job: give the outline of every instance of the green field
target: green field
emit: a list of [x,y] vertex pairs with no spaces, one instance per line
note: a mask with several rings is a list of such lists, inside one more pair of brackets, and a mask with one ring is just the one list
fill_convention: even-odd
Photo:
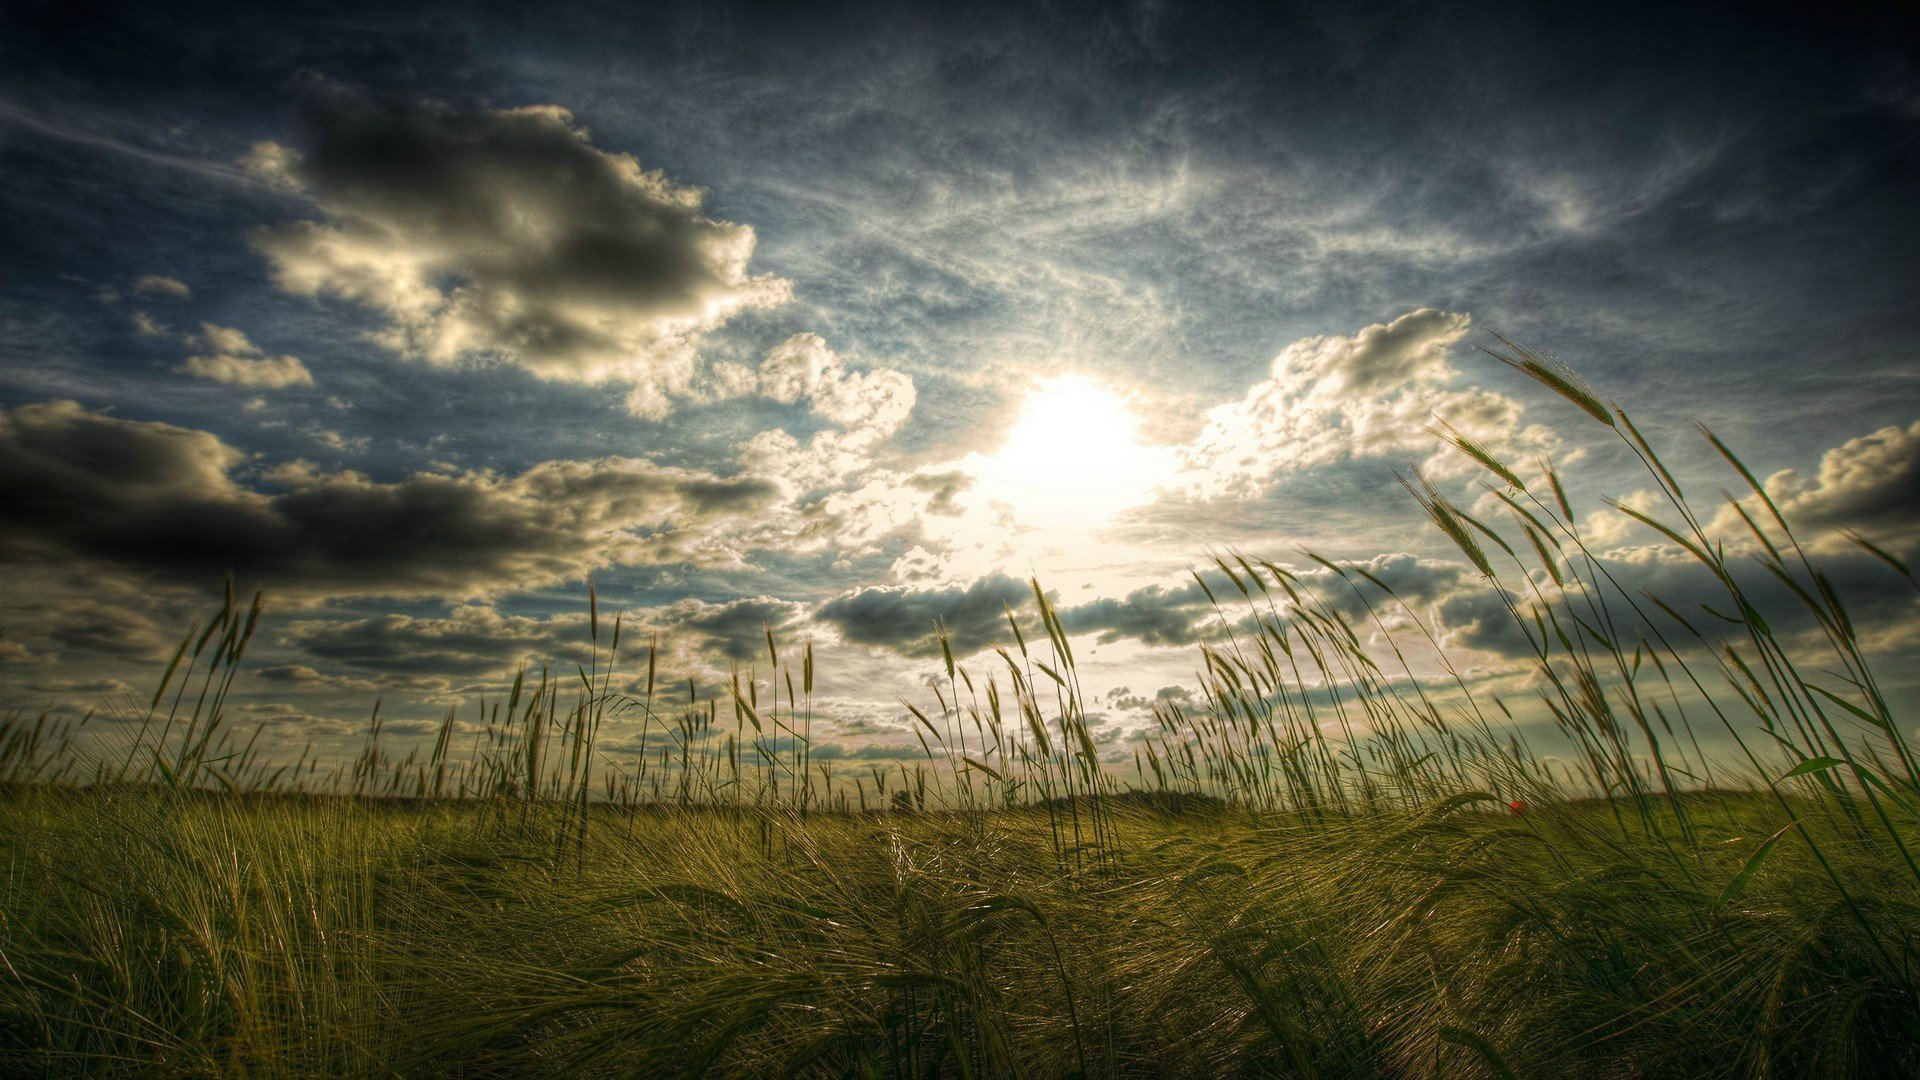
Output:
[[[9,1075],[889,1076],[1909,1076],[1920,1074],[1920,790],[1913,751],[1840,597],[1746,470],[1744,563],[1757,562],[1800,607],[1794,621],[1759,596],[1632,424],[1558,369],[1522,352],[1512,361],[1617,433],[1668,502],[1642,518],[1723,593],[1695,613],[1614,580],[1582,540],[1557,473],[1528,485],[1463,439],[1508,520],[1489,524],[1416,480],[1408,484],[1438,528],[1491,580],[1533,651],[1531,721],[1449,665],[1415,674],[1420,623],[1381,621],[1399,598],[1360,569],[1336,566],[1318,589],[1277,564],[1223,555],[1201,579],[1222,611],[1222,638],[1201,654],[1203,705],[1163,704],[1147,739],[1102,749],[1088,720],[1067,635],[1038,584],[1031,612],[1009,614],[1009,645],[974,671],[952,658],[912,719],[925,755],[859,769],[814,756],[812,651],[768,640],[766,661],[718,694],[656,683],[651,657],[594,612],[592,667],[529,675],[464,728],[450,714],[432,746],[390,747],[375,722],[354,761],[273,761],[223,711],[260,612],[234,600],[184,640],[144,715],[103,728],[14,715],[0,732],[0,1072]],[[613,730],[639,731],[640,751],[609,749]],[[1901,589],[1906,566],[1866,541]]]
[[583,835],[549,811],[467,805],[53,792],[15,791],[0,809],[7,978],[0,1014],[0,1071],[204,1075],[1452,1075],[1911,1075],[1920,1064],[1920,1017],[1911,995],[1920,899],[1906,868],[1881,845],[1805,805],[1820,851],[1847,884],[1846,902],[1804,845],[1782,844],[1737,897],[1721,898],[1751,852],[1786,820],[1780,807],[1736,796],[1690,799],[1693,842],[1621,828],[1603,804],[1565,804],[1508,817],[1470,799],[1333,821],[1205,807],[1111,810],[1108,849],[1078,859],[1055,849],[1045,812],[820,814],[596,808]]

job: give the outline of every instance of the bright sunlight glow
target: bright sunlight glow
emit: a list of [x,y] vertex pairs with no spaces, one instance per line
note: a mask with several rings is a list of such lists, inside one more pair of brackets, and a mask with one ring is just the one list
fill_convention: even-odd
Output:
[[1005,444],[991,456],[975,457],[966,464],[984,498],[1007,505],[1020,523],[1044,529],[1086,529],[1108,523],[1119,511],[1147,502],[1172,473],[1175,464],[1171,451],[1140,442],[1141,419],[1118,393],[1085,375],[1064,375],[1045,382],[1029,396]]

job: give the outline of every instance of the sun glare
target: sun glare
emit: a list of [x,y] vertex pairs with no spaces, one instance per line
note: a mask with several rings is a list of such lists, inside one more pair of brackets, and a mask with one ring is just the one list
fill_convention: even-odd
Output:
[[1107,523],[1120,511],[1146,502],[1173,471],[1171,452],[1143,444],[1138,436],[1142,421],[1119,393],[1084,375],[1064,375],[1045,382],[1028,397],[1005,444],[991,456],[980,458],[970,468],[984,497],[1007,505],[1020,523],[1043,528],[1089,528]]

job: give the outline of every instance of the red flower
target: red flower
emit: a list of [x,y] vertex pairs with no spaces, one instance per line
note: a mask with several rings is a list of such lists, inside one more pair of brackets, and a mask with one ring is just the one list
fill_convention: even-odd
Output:
[[1525,814],[1528,808],[1525,802],[1519,799],[1515,799],[1508,804],[1509,813],[1516,816]]

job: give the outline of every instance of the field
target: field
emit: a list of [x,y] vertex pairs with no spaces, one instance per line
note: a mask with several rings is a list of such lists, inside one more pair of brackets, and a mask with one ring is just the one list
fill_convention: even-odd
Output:
[[1618,825],[1602,804],[1566,804],[1512,818],[1467,801],[1334,822],[1206,808],[1113,811],[1113,852],[1078,865],[1057,856],[1044,812],[815,815],[607,809],[590,813],[584,846],[561,837],[551,816],[447,804],[44,793],[15,793],[6,803],[7,1072],[120,1070],[180,1074],[733,1075],[1911,1075],[1919,1031],[1907,991],[1920,906],[1906,871],[1873,845],[1823,827],[1817,839],[1869,921],[1854,919],[1812,857],[1784,847],[1735,900],[1718,901],[1754,845],[1779,828],[1781,811],[1752,799],[1704,796],[1690,802],[1696,841],[1664,844]]
[[[1507,520],[1497,528],[1413,477],[1407,486],[1466,559],[1492,580],[1534,653],[1534,702],[1563,752],[1536,751],[1502,702],[1459,675],[1414,676],[1419,620],[1387,621],[1398,600],[1384,583],[1337,565],[1318,587],[1280,565],[1223,555],[1201,580],[1221,608],[1223,636],[1202,655],[1204,706],[1165,704],[1130,758],[1095,745],[1067,637],[1040,586],[1025,618],[1009,613],[1011,645],[974,672],[951,657],[915,723],[925,757],[859,771],[812,759],[813,654],[768,639],[768,658],[717,696],[660,685],[615,620],[592,619],[597,661],[576,673],[531,673],[471,726],[448,718],[431,750],[390,751],[375,721],[356,761],[269,761],[222,711],[260,612],[234,600],[183,642],[142,720],[107,731],[15,715],[0,741],[0,1072],[19,1075],[1412,1076],[1906,1076],[1920,1073],[1920,791],[1913,752],[1836,590],[1735,456],[1746,539],[1717,537],[1631,422],[1549,362],[1519,350],[1509,360],[1617,434],[1667,502],[1659,512],[1630,509],[1723,592],[1702,615],[1615,580],[1582,539],[1556,473],[1527,479],[1458,437]],[[1791,622],[1735,565],[1756,563],[1800,605]],[[607,752],[609,725],[637,726],[652,743],[636,755]],[[1905,564],[1861,540],[1904,589]]]

